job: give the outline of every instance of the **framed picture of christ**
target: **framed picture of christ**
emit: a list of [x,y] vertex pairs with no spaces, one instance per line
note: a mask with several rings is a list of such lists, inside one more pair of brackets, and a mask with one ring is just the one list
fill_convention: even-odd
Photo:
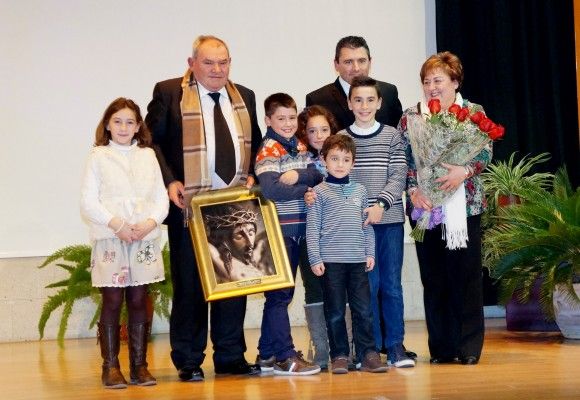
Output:
[[189,226],[205,298],[209,301],[244,295],[293,286],[294,282],[284,244],[274,203],[264,198],[257,187],[250,190],[244,187],[238,187],[206,192],[195,196],[191,202],[192,214]]

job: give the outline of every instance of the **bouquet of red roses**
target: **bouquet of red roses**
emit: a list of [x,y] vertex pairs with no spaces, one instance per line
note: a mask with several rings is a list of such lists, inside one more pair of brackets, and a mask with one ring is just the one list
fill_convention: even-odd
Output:
[[416,167],[418,184],[423,194],[431,200],[433,207],[432,211],[414,209],[411,217],[417,221],[417,226],[410,235],[416,240],[422,241],[425,229],[430,229],[445,221],[445,216],[440,208],[454,193],[439,189],[440,183],[434,181],[447,174],[448,170],[440,164],[464,165],[468,163],[486,146],[493,140],[503,137],[505,131],[503,126],[496,124],[487,117],[479,106],[464,107],[454,104],[446,111],[442,112],[439,99],[431,99],[428,105],[430,113],[425,119],[422,115],[413,115],[408,117],[407,124],[410,142]]

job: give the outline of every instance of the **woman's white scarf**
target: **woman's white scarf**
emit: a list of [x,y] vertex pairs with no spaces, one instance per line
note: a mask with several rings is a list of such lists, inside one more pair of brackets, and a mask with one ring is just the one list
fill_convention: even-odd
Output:
[[[446,247],[451,250],[466,248],[468,239],[465,186],[463,182],[453,194],[442,206],[444,218],[442,225],[442,239],[446,239]],[[421,105],[421,111],[425,118],[430,116],[429,108],[423,98]],[[455,103],[463,108],[463,99],[460,93],[456,93]]]

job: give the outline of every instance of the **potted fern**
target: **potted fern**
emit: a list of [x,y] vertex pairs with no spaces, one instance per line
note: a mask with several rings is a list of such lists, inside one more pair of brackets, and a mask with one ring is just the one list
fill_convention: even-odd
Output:
[[[38,268],[44,268],[50,265],[54,265],[63,269],[69,273],[68,278],[46,285],[48,289],[59,289],[56,293],[50,296],[44,304],[38,323],[38,329],[41,340],[43,337],[46,324],[53,312],[62,307],[62,311],[57,336],[59,346],[64,347],[64,338],[68,324],[75,302],[84,298],[91,298],[97,306],[88,328],[92,329],[97,322],[100,315],[101,305],[101,296],[98,288],[92,287],[90,271],[91,246],[78,244],[65,247],[56,251],[50,255],[46,259]],[[173,292],[171,283],[169,251],[166,243],[162,251],[165,271],[165,281],[149,284],[148,290],[152,304],[152,311],[160,317],[169,319],[170,311],[170,304]],[[126,311],[121,314],[121,322],[126,322]]]
[[[577,280],[580,275],[580,188],[572,189],[566,170],[562,168],[553,176],[551,190],[527,182],[517,190],[524,200],[520,203],[498,209],[497,223],[485,233],[484,244],[488,265],[491,269],[493,277],[501,279],[500,296],[505,301],[515,293],[521,301],[526,302],[539,278],[539,302],[548,317],[554,317],[564,335],[570,338],[570,332],[576,332],[576,338],[580,338],[580,285]],[[576,314],[572,322],[572,330],[563,325],[564,321],[555,311],[561,312],[564,308],[564,314]]]
[[[540,188],[548,188],[553,177],[552,173],[531,173],[540,164],[548,161],[550,157],[549,153],[542,153],[535,156],[526,155],[516,162],[516,152],[513,152],[507,161],[494,161],[481,175],[488,203],[488,208],[482,219],[482,226],[485,236],[488,229],[494,226],[497,222],[494,217],[498,214],[498,209],[514,203],[520,203],[524,196],[521,192],[521,188],[531,185]],[[558,327],[555,323],[546,319],[538,300],[539,280],[534,285],[527,301],[523,303],[519,300],[517,293],[506,305],[506,321],[508,330],[557,331]],[[487,272],[484,277],[495,298],[497,299],[497,284]],[[485,245],[483,251],[484,255],[483,264],[489,271],[488,254]]]

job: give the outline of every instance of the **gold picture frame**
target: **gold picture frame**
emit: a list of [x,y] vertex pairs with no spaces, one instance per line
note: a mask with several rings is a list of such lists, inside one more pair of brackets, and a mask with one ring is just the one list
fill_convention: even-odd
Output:
[[289,263],[274,203],[264,198],[257,186],[251,189],[236,187],[221,190],[211,191],[195,196],[191,202],[192,212],[189,228],[193,243],[200,277],[206,301],[210,301],[245,295],[294,286],[294,280]]

